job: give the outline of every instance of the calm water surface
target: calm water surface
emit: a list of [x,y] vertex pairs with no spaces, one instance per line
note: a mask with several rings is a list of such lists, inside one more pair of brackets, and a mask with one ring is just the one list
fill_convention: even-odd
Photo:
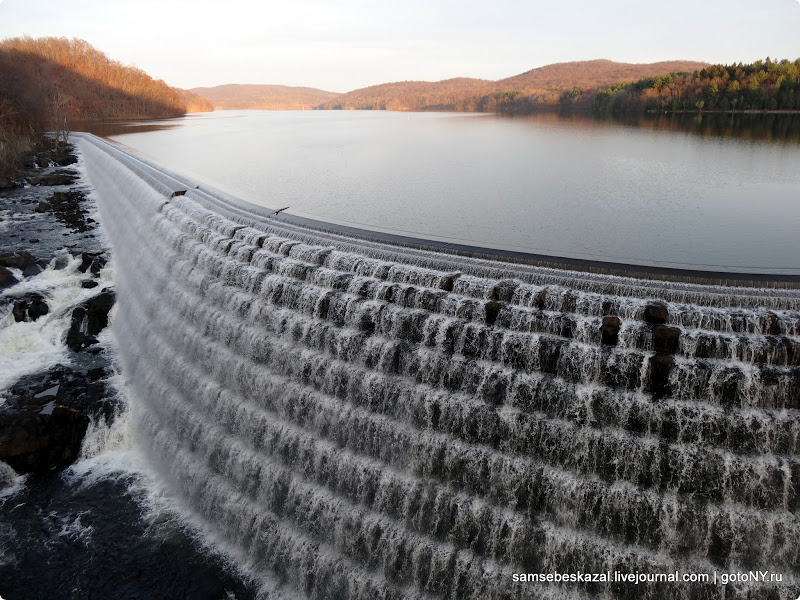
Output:
[[219,111],[153,124],[110,137],[171,170],[211,185],[257,205],[275,208],[290,206],[289,213],[347,225],[482,246],[562,256],[666,266],[689,266],[704,269],[800,273],[800,143],[792,137],[774,141],[719,135],[699,135],[691,132],[551,116],[520,118],[444,113]]

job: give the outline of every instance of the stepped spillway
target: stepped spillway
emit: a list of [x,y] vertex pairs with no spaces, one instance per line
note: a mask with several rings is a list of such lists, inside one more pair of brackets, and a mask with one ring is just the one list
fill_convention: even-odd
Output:
[[[124,375],[131,390],[139,438],[167,486],[214,540],[256,581],[265,597],[352,600],[419,598],[488,599],[543,598],[796,598],[800,559],[800,291],[656,281],[504,263],[372,241],[289,222],[162,171],[91,135],[75,136],[99,198],[103,226],[113,242],[118,306],[114,322]],[[781,575],[781,581],[737,583],[520,582],[514,573],[728,573],[758,571]]]

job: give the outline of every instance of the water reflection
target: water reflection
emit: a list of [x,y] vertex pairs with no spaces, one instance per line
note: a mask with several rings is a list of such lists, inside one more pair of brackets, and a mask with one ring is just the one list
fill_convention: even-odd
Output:
[[610,117],[596,118],[586,114],[552,113],[542,113],[531,116],[510,116],[502,115],[502,117],[519,121],[531,121],[540,125],[545,123],[562,124],[573,124],[585,129],[612,128],[623,126],[640,128],[650,130],[688,133],[704,137],[718,137],[742,140],[786,144],[800,144],[800,114],[772,113],[768,114],[724,113],[688,113],[649,115],[621,115]]
[[183,126],[182,124],[174,119],[167,119],[155,121],[77,121],[70,124],[72,130],[77,131],[88,132],[101,137],[108,137],[132,133],[146,133],[167,130]]
[[683,131],[707,137],[728,137],[746,140],[774,142],[793,144],[800,144],[800,114],[747,114],[709,113],[707,114],[681,114],[650,116],[637,119],[634,124],[640,127],[679,132]]
[[800,146],[797,142],[797,118],[771,115],[688,115],[609,120],[547,114],[525,117],[498,117],[486,114],[410,113],[379,111],[221,111],[174,120],[120,124],[129,128],[112,138],[175,172],[216,187],[253,204],[275,209],[289,205],[291,214],[339,224],[477,246],[622,263],[701,268],[712,270],[759,270],[797,272],[800,247],[797,234]]
[[[705,137],[718,137],[783,144],[800,144],[800,114],[796,114],[694,113],[651,115],[620,115],[612,117],[596,118],[586,114],[542,113],[529,116],[496,115],[497,117],[522,122],[528,121],[540,125],[550,123],[556,125],[573,124],[585,129],[613,128],[623,126],[658,131],[683,132]],[[245,114],[224,114],[219,111],[215,113],[200,113],[188,115],[184,118],[141,121],[122,120],[98,122],[79,121],[71,123],[72,130],[90,132],[103,138],[132,133],[144,133],[162,131],[186,126],[186,119],[221,118],[242,118]]]

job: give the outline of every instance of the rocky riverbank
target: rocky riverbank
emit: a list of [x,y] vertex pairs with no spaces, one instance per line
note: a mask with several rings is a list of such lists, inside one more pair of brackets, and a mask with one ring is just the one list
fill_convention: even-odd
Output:
[[165,507],[153,508],[151,498],[163,494],[138,468],[118,467],[101,450],[96,460],[86,446],[125,430],[127,419],[119,389],[110,383],[114,378],[114,345],[108,329],[115,298],[109,247],[99,226],[91,188],[84,176],[80,154],[71,148],[57,152],[45,150],[31,157],[26,171],[16,180],[0,182],[0,307],[0,596],[17,600],[110,597],[126,599],[177,598],[246,600],[254,595],[215,555],[209,554],[185,527],[183,519]]
[[13,188],[3,191],[3,208],[0,214],[0,243],[6,250],[0,254],[0,333],[0,356],[8,366],[0,386],[0,458],[18,473],[43,472],[71,464],[77,456],[89,422],[101,418],[110,419],[114,399],[105,386],[111,367],[107,352],[97,337],[107,325],[115,297],[109,274],[100,275],[108,260],[108,252],[95,218],[89,190],[75,166],[79,159],[69,146],[57,152],[46,148],[30,158],[23,178],[16,180]]

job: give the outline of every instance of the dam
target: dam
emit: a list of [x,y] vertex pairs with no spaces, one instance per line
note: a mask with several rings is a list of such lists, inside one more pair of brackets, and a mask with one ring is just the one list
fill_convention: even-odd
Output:
[[[138,438],[166,486],[215,544],[251,578],[265,598],[352,600],[386,599],[797,598],[800,568],[800,292],[790,280],[769,288],[636,278],[496,260],[370,238],[288,219],[166,172],[92,135],[73,134],[97,194],[104,228],[113,244],[118,305],[113,323],[123,375],[130,389]],[[599,574],[606,578],[530,581],[519,574]],[[620,581],[617,574],[676,574],[679,581]],[[716,575],[754,572],[767,577],[721,584]]]

